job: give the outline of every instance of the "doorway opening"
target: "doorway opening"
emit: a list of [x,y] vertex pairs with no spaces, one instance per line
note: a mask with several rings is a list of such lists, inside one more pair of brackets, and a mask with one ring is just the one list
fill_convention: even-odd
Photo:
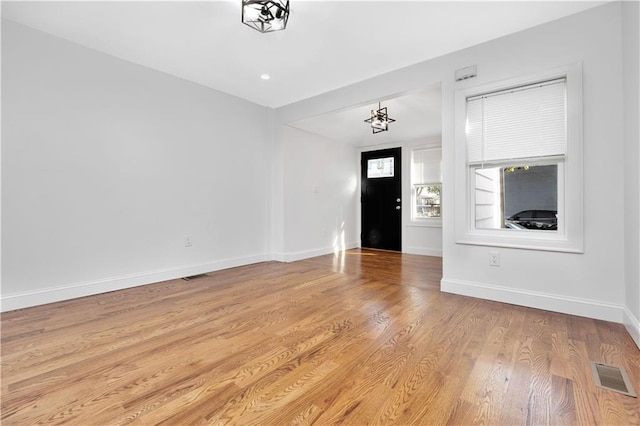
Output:
[[[316,232],[328,241],[334,234],[345,235],[345,247],[363,247],[399,251],[405,253],[432,256],[442,256],[442,215],[445,210],[441,206],[442,179],[441,174],[442,95],[440,82],[425,87],[387,95],[342,108],[288,122],[287,126],[296,130],[286,142],[287,159],[292,159],[285,167],[288,185],[300,191],[300,197],[287,190],[293,201],[285,204],[291,211],[290,217],[306,218],[288,234],[296,236]],[[370,192],[378,193],[387,181],[396,180],[401,187],[393,195],[391,205],[395,219],[385,218],[380,226],[370,226],[366,211]],[[369,123],[363,122],[380,103],[388,108],[389,115],[396,120],[386,131],[373,134]],[[383,156],[375,159],[375,169],[371,169],[372,176],[363,173],[362,166],[368,169],[368,159],[361,163],[363,154],[397,148],[399,153],[393,160],[393,177],[384,174],[389,174],[391,162]],[[311,156],[315,163],[328,162],[332,168],[331,173],[323,172],[327,167],[310,167],[306,162]],[[390,244],[385,227],[393,228],[395,236]],[[322,202],[311,216],[308,212],[314,205],[315,200]],[[339,220],[333,220],[328,214],[339,214]],[[375,209],[373,214],[383,214]],[[340,226],[331,226],[332,221]],[[325,222],[316,224],[321,218]]]

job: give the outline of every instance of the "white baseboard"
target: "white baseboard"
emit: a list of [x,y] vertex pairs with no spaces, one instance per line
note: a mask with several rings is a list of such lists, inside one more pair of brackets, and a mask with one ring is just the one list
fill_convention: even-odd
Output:
[[285,260],[286,254],[284,253],[279,252],[277,253],[271,253],[269,256],[269,260],[272,261],[281,262],[285,262]]
[[481,283],[447,279],[442,278],[441,283],[441,291],[478,298],[562,313],[619,323],[623,322],[624,306],[592,300],[539,292],[502,287]]
[[[323,247],[325,248],[314,249],[302,251],[285,253],[273,253],[270,259],[272,260],[284,262],[292,262],[305,259],[334,253],[335,249],[332,247]],[[424,248],[414,247],[409,247],[403,253],[429,256],[442,257],[442,250]],[[354,242],[345,245],[344,251],[360,247],[359,242]]]
[[[295,261],[323,255],[335,253],[335,247],[325,247],[321,248],[281,254],[278,256],[285,262],[291,262]],[[359,247],[359,243],[353,242],[345,245],[344,250],[348,250]]]
[[634,316],[630,310],[625,306],[624,311],[624,318],[623,323],[625,327],[631,336],[638,348],[640,349],[640,320]]
[[405,252],[405,253],[410,254],[422,255],[429,256],[442,257],[442,249],[433,249],[418,247],[408,247]]
[[45,304],[108,292],[118,290],[200,274],[234,267],[257,263],[268,260],[266,255],[262,254],[245,257],[226,259],[208,263],[173,268],[110,278],[89,282],[77,283],[64,286],[53,287],[35,291],[11,294],[0,296],[0,311],[2,312]]

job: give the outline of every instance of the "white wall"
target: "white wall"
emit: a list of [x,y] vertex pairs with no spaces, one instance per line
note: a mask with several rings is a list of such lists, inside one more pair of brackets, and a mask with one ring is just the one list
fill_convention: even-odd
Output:
[[[91,50],[18,24],[2,20],[2,310],[7,310],[260,261],[266,258],[268,230],[265,135],[268,124],[266,109],[255,104]],[[192,247],[184,247],[184,236],[192,236]]]
[[405,223],[405,231],[403,243],[403,252],[411,254],[442,257],[442,226],[434,225],[428,225],[416,224],[415,222]]
[[338,143],[286,125],[283,130],[283,137],[284,227],[284,251],[280,260],[290,261],[353,248],[359,246],[356,225],[356,204],[359,200],[357,189],[359,162],[356,149],[349,145]]
[[[584,230],[585,254],[578,254],[473,246],[454,243],[453,222],[445,222],[445,266],[442,290],[557,311],[621,322],[624,302],[624,229],[621,220],[611,219],[615,212],[624,212],[623,191],[622,94],[621,73],[620,3],[613,3],[488,43],[461,53],[469,63],[478,64],[479,80],[467,84],[481,84],[539,72],[580,62],[583,67]],[[500,252],[501,267],[489,266],[489,250]],[[449,85],[449,90],[455,90],[455,85]],[[453,209],[465,208],[456,204]]]
[[[622,221],[612,217],[624,210],[623,178],[622,83],[621,3],[612,3],[566,18],[380,76],[279,109],[280,122],[287,122],[337,109],[394,93],[417,89],[441,82],[443,94],[443,120],[442,133],[444,178],[443,183],[443,275],[442,288],[447,291],[596,318],[622,322],[625,300],[625,282],[624,227]],[[455,210],[464,206],[454,205],[456,183],[454,179],[454,96],[456,89],[467,84],[482,84],[545,71],[579,62],[583,63],[584,107],[584,184],[585,254],[577,254],[509,249],[500,249],[502,267],[489,267],[488,251],[494,248],[455,244]],[[454,81],[454,70],[473,64],[477,64],[478,78],[457,84]]]
[[623,54],[624,116],[624,182],[625,212],[624,217],[625,239],[625,291],[625,314],[624,323],[638,346],[640,346],[640,175],[638,166],[640,162],[640,152],[639,95],[640,91],[639,78],[640,71],[639,44],[639,27],[640,15],[638,2],[624,2],[622,6],[623,15],[622,30]]

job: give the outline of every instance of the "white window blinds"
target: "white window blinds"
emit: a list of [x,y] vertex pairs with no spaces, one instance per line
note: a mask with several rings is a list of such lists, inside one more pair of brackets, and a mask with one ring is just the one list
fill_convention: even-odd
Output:
[[421,184],[438,183],[442,181],[441,172],[441,164],[442,152],[441,148],[432,148],[428,149],[417,149],[412,151],[412,163],[411,167],[412,175],[412,185]]
[[566,155],[566,79],[562,79],[533,84],[474,97],[467,98],[467,120],[466,124],[467,142],[467,161],[471,164],[513,159]]

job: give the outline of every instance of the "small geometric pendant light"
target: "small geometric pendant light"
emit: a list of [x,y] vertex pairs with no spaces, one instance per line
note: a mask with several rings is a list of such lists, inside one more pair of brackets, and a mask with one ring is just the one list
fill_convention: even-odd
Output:
[[263,33],[282,30],[286,28],[290,10],[289,7],[289,0],[242,0],[242,22],[247,25]]
[[371,114],[370,118],[364,120],[364,122],[370,123],[373,133],[374,134],[385,131],[388,131],[388,124],[396,121],[388,116],[387,107],[382,108],[379,102],[379,106],[378,110],[371,110]]

